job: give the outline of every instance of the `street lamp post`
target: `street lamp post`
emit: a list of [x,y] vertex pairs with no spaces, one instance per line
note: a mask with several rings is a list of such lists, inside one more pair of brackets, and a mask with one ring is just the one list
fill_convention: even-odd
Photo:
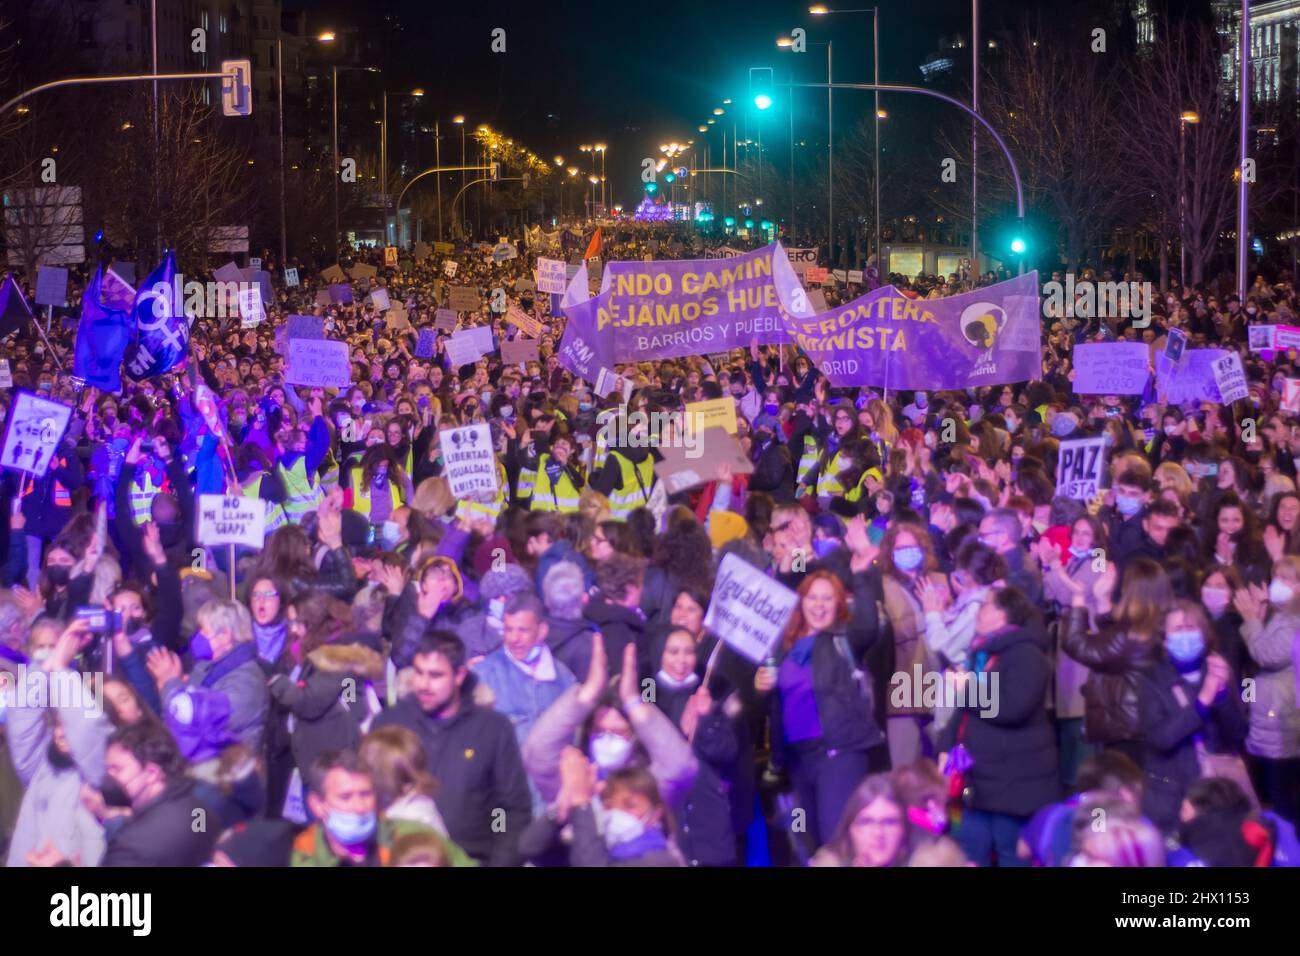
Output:
[[[381,150],[381,193],[383,197],[384,224],[383,229],[385,246],[389,244],[389,192],[387,186],[387,174],[388,170],[387,159],[388,126],[387,115],[387,100],[389,95],[398,96],[410,96],[418,99],[424,95],[424,90],[417,88],[408,93],[402,91],[391,93],[385,89],[382,95]],[[441,219],[440,192],[439,187],[439,222]],[[439,237],[441,241],[441,224],[439,230]],[[400,208],[396,212],[400,218]]]
[[[465,119],[464,115],[456,114],[452,119],[453,124],[458,125],[461,131],[461,149],[460,164],[463,168],[466,164],[465,133]],[[462,191],[465,187],[466,183],[466,174],[462,170]]]
[[1186,131],[1188,124],[1194,124],[1199,122],[1199,115],[1192,111],[1185,111],[1180,116],[1179,187],[1179,227],[1180,249],[1180,272],[1179,277],[1180,287],[1186,289],[1186,268],[1187,264],[1186,249],[1186,196],[1185,157]]
[[1237,236],[1237,278],[1238,294],[1244,310],[1247,291],[1247,275],[1248,259],[1247,252],[1248,190],[1246,170],[1249,130],[1250,87],[1249,83],[1250,63],[1250,0],[1242,0],[1239,44],[1240,50],[1239,105],[1239,166]]
[[[875,94],[874,145],[875,212],[875,253],[877,257],[877,268],[883,271],[881,260],[881,215],[880,192],[880,121],[881,115],[878,89]],[[830,9],[823,4],[815,4],[809,8],[809,13],[815,16],[824,16],[836,14],[871,14],[873,19],[873,83],[879,86],[879,57],[878,8]],[[833,86],[833,80],[829,78],[831,54],[828,41],[828,85]],[[830,110],[828,99],[828,115]]]

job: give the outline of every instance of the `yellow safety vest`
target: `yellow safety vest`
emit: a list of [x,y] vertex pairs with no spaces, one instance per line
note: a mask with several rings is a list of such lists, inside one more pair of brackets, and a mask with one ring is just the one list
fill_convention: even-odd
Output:
[[145,522],[151,520],[151,508],[152,502],[162,489],[163,484],[155,484],[147,470],[141,470],[140,475],[143,480],[134,477],[131,483],[130,500],[133,519],[136,525],[141,525]]
[[606,425],[618,416],[618,409],[610,409],[598,414],[596,420],[597,430],[591,471],[593,475],[604,467],[609,453]]
[[[352,501],[352,510],[368,517],[371,512],[371,497],[364,478],[363,469],[356,467],[351,471]],[[405,504],[401,493],[395,483],[390,480],[387,484],[391,495],[391,504],[390,519],[394,511]]]
[[610,455],[619,465],[622,476],[622,487],[612,491],[609,496],[612,520],[626,521],[632,511],[644,506],[649,502],[655,478],[653,467],[654,463],[652,455],[648,455],[640,464],[635,465],[626,457],[618,451],[611,451]]
[[[266,510],[265,529],[268,534],[289,522],[288,517],[280,504],[265,499]],[[249,481],[241,490],[241,494],[247,498],[260,499],[260,493],[261,477],[254,481]]]
[[494,499],[488,502],[481,502],[465,499],[459,501],[455,514],[457,518],[464,517],[471,521],[486,519],[495,522],[505,507],[508,493],[508,486],[506,473],[503,465],[497,460],[499,488]]
[[545,454],[539,459],[535,485],[530,506],[532,510],[547,511],[557,511],[565,513],[578,512],[580,493],[566,470],[562,471],[556,484],[552,485],[546,466],[551,455]]
[[284,504],[284,510],[289,520],[294,523],[300,523],[305,515],[319,508],[325,497],[324,490],[320,483],[313,484],[306,472],[305,456],[299,456],[291,468],[286,469],[281,462],[276,465],[286,490],[286,500]]
[[818,477],[816,487],[816,493],[819,498],[842,496],[845,490],[840,478],[840,472],[849,466],[851,460],[844,456],[842,452],[837,451],[828,462],[826,467]]
[[331,451],[327,456],[326,461],[326,470],[322,473],[318,472],[319,478],[319,484],[326,489],[338,486],[340,479],[340,466],[337,459]]
[[798,483],[802,483],[807,475],[816,464],[821,452],[815,436],[810,433],[804,435],[803,450],[798,462],[796,478]]
[[521,503],[527,500],[533,495],[539,472],[539,468],[530,468],[524,467],[519,471],[515,496],[516,501]]

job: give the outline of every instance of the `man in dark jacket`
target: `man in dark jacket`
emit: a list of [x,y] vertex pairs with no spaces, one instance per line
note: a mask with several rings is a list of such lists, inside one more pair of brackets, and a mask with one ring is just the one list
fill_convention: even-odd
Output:
[[1008,564],[1008,584],[1019,590],[1033,602],[1039,601],[1042,594],[1042,577],[1036,565],[1030,561],[1027,551],[1021,542],[1021,530],[1019,513],[1011,509],[1001,508],[988,513],[982,520],[979,529],[980,541],[1001,555]]
[[1053,671],[1047,654],[1048,640],[1036,609],[1023,593],[1010,586],[989,593],[979,611],[965,686],[954,684],[956,712],[944,730],[941,749],[950,755],[957,744],[964,746],[974,764],[965,771],[965,807],[957,838],[968,858],[979,865],[1019,866],[1028,864],[1015,853],[1020,831],[1035,811],[1059,798],[1058,763],[1054,731],[1046,712],[1046,695]]
[[435,632],[423,637],[413,656],[412,693],[376,719],[374,726],[400,725],[416,732],[425,748],[428,772],[439,781],[437,801],[451,839],[477,860],[493,866],[510,866],[518,864],[517,840],[530,821],[532,800],[514,731],[509,718],[473,703],[473,678],[466,667],[464,645],[453,633]]
[[11,493],[21,499],[21,509],[25,520],[23,528],[27,544],[28,586],[36,588],[42,564],[41,559],[43,548],[61,532],[72,514],[72,495],[84,482],[84,469],[70,441],[65,439],[58,447],[45,475],[38,478],[22,473],[10,472]]
[[[169,732],[153,722],[143,722],[117,729],[107,744],[105,790],[115,790],[130,803],[132,814],[124,825],[109,836],[101,867],[130,867],[199,866],[209,860],[221,827],[217,817],[197,800],[193,783],[186,775],[187,765]],[[207,822],[204,827],[194,825],[202,816]],[[106,800],[112,804],[111,794],[105,793]]]
[[1129,467],[1117,477],[1114,490],[1115,502],[1113,508],[1102,509],[1101,516],[1107,527],[1111,558],[1122,571],[1136,557],[1150,554],[1151,547],[1144,528],[1145,511],[1151,500],[1151,479],[1148,473]]

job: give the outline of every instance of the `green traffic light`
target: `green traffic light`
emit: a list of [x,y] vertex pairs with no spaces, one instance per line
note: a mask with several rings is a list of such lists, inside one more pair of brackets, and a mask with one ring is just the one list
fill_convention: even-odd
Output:
[[724,225],[729,228],[734,227],[736,223],[735,218],[729,216],[724,218]]
[[657,184],[653,182],[646,184],[646,191],[650,194],[654,194],[657,190]]
[[1021,254],[1025,252],[1026,248],[1026,243],[1021,237],[1014,237],[1010,247],[1012,252],[1016,254]]
[[754,225],[753,219],[745,219],[744,225],[746,229],[752,229]]
[[772,104],[772,98],[766,94],[757,94],[754,99],[754,104],[758,110],[767,110]]
[[665,181],[670,184],[675,181],[675,177],[673,173],[669,173],[665,175]]

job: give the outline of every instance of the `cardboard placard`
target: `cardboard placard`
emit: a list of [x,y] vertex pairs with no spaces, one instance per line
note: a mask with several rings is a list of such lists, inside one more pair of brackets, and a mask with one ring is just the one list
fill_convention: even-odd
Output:
[[721,428],[711,428],[701,432],[695,432],[690,435],[689,447],[664,446],[658,449],[664,459],[655,465],[656,475],[665,482],[667,493],[672,495],[716,479],[719,465],[724,463],[731,464],[733,475],[753,473],[753,465],[745,455],[736,438]]
[[397,265],[398,259],[398,250],[396,246],[386,246],[384,249],[384,263],[386,267],[393,267]]
[[539,257],[537,271],[537,289],[543,293],[563,295],[567,288],[567,268],[565,263],[559,260]]
[[314,300],[314,304],[318,306],[328,306],[333,304],[332,296],[329,289],[327,288],[318,291]]
[[198,509],[196,517],[196,539],[199,544],[210,547],[229,545],[241,545],[260,550],[265,542],[266,502],[258,496],[201,494],[198,498]]
[[238,306],[243,328],[251,328],[261,324],[266,318],[261,296],[261,289],[257,286],[240,289],[238,296]]
[[446,277],[453,278],[456,276],[458,269],[458,262],[454,260],[446,260],[443,265],[443,272]]
[[1212,364],[1213,373],[1220,392],[1222,403],[1226,405],[1238,400],[1245,399],[1248,394],[1248,387],[1240,356],[1235,352],[1231,352],[1222,358],[1215,360]]
[[700,432],[712,427],[723,427],[729,434],[736,435],[737,429],[736,402],[729,396],[718,399],[685,404],[688,426]]
[[529,338],[515,338],[517,339],[502,341],[500,349],[503,363],[509,365],[539,361],[539,341]]
[[419,330],[418,338],[414,354],[418,358],[433,358],[435,351],[437,334],[435,329],[424,328]]
[[543,334],[541,322],[515,306],[511,306],[506,313],[506,321],[518,328],[526,335],[539,340]]
[[814,285],[824,283],[828,276],[828,269],[814,266],[808,266],[804,272],[804,277],[807,283]]
[[449,242],[442,242],[440,241],[433,244],[433,250],[437,253],[447,255],[451,255],[454,251],[454,244]]
[[355,281],[359,281],[365,279],[372,279],[376,277],[378,272],[377,268],[366,263],[355,263],[348,271],[349,276]]
[[1141,395],[1145,390],[1149,378],[1150,348],[1146,343],[1114,342],[1110,343],[1086,343],[1075,346],[1073,354],[1075,374],[1072,386],[1074,393],[1080,395]]
[[353,294],[351,284],[342,283],[344,284],[330,284],[329,289],[330,301],[334,304],[353,304]]
[[12,374],[8,359],[0,359],[0,388],[13,388],[13,383]]
[[334,340],[290,339],[288,343],[288,363],[284,380],[290,384],[317,387],[344,388],[351,384],[352,372],[347,343]]
[[448,332],[452,332],[455,330],[459,320],[459,315],[455,310],[439,308],[435,312],[434,328],[439,330]]
[[337,284],[345,281],[347,277],[343,270],[338,264],[329,266],[320,273],[323,280],[329,284]]
[[462,330],[451,336],[446,343],[446,351],[452,366],[456,368],[474,363],[483,356],[495,350],[490,327],[480,326]]
[[448,303],[450,309],[457,312],[468,311],[475,311],[479,309],[482,301],[477,286],[458,285],[450,287]]
[[385,318],[385,328],[394,331],[403,331],[413,328],[405,305],[401,303],[395,303],[387,310]]
[[383,288],[378,288],[371,291],[369,297],[371,304],[375,310],[381,312],[388,311],[391,306],[388,291]]

